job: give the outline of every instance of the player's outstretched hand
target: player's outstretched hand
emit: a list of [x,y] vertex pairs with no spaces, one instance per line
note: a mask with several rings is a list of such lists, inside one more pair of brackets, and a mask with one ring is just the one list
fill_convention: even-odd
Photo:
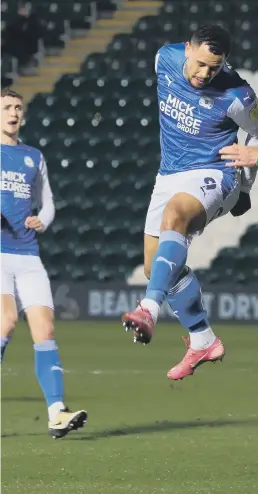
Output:
[[34,216],[30,217],[27,217],[25,221],[25,226],[26,228],[35,229],[35,231],[40,232],[40,233],[44,231],[44,227],[38,216]]
[[226,164],[227,167],[252,167],[257,165],[258,159],[258,146],[250,146],[250,147],[237,144],[233,144],[233,145],[222,148],[219,152],[221,155],[221,159],[231,161],[231,162]]

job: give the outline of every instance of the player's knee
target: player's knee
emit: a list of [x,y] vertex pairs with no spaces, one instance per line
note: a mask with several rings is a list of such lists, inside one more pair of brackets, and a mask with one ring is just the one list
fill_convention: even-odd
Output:
[[52,321],[46,320],[42,319],[44,320],[38,321],[37,327],[32,329],[32,336],[35,344],[36,343],[41,343],[41,342],[50,340],[54,339],[54,326]]
[[2,319],[2,327],[1,331],[3,336],[7,336],[12,332],[15,327],[18,318],[16,314],[11,311],[7,311],[7,312],[3,314]]
[[189,219],[186,214],[178,209],[174,208],[170,206],[167,206],[164,212],[163,218],[162,220],[161,231],[169,230],[173,230],[180,233],[185,234],[187,231],[189,223]]

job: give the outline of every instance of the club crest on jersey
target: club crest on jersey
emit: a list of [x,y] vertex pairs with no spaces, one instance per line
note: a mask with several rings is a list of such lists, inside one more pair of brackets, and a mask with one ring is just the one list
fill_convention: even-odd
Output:
[[29,156],[25,156],[24,159],[24,164],[27,166],[32,168],[33,166],[34,168],[34,163],[33,159]]
[[214,100],[211,98],[206,96],[202,96],[199,101],[199,105],[205,108],[206,109],[210,110],[213,106],[214,104]]

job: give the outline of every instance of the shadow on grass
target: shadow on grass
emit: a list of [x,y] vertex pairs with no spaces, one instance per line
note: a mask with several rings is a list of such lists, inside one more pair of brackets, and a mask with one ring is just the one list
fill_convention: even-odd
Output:
[[1,439],[18,438],[24,437],[37,436],[44,436],[47,434],[45,433],[40,432],[38,433],[31,433],[27,432],[29,433],[17,433],[1,434]]
[[82,436],[69,436],[69,440],[88,440],[88,441],[111,437],[117,437],[139,434],[145,434],[175,430],[181,430],[207,427],[208,428],[216,428],[229,426],[233,427],[242,426],[258,425],[258,418],[248,418],[250,419],[236,420],[223,419],[219,420],[206,420],[198,419],[191,421],[179,422],[165,421],[161,422],[157,421],[151,424],[144,424],[132,426],[126,425],[119,428],[98,431],[87,433],[85,429],[86,434]]
[[[114,437],[121,437],[133,435],[163,432],[174,430],[183,430],[199,428],[217,428],[231,426],[229,427],[246,426],[254,425],[258,427],[258,419],[254,417],[241,420],[228,419],[212,420],[197,419],[194,421],[176,422],[168,421],[156,422],[149,424],[142,424],[133,426],[125,425],[119,428],[115,428],[91,432],[87,433],[87,425],[85,431],[85,435],[68,435],[69,440],[82,441],[92,441],[105,438]],[[0,438],[7,438],[37,436],[43,436],[47,434],[43,433],[31,433],[20,433],[2,434]]]

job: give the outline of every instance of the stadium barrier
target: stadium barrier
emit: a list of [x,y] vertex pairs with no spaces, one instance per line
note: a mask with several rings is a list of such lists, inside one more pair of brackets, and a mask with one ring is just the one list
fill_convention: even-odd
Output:
[[[120,284],[77,283],[63,282],[53,282],[52,287],[57,319],[64,320],[109,320],[119,319],[123,312],[134,310],[137,304],[137,300],[141,300],[144,296],[145,292],[145,287],[131,286]],[[258,285],[243,287],[223,286],[207,286],[203,288],[203,301],[211,321],[215,322],[232,323],[250,323],[254,324],[258,322]],[[176,322],[176,317],[166,303],[164,303],[160,315],[161,320],[165,321]]]

